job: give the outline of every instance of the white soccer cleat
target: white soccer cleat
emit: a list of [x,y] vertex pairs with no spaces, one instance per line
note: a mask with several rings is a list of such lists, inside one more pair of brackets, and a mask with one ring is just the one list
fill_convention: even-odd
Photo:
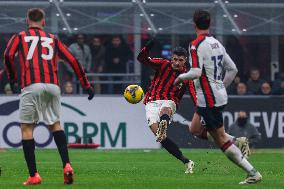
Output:
[[248,159],[248,158],[250,155],[251,154],[249,146],[248,138],[244,137],[238,137],[240,138],[236,138],[236,143],[235,143],[236,145],[240,150],[241,151],[244,158]]
[[193,174],[193,169],[195,165],[193,161],[191,160],[189,160],[189,162],[185,164],[186,170],[185,169],[185,174]]
[[156,133],[156,141],[159,142],[163,141],[167,136],[167,125],[168,127],[167,122],[166,120],[162,120],[159,124],[158,129]]
[[245,180],[240,182],[239,184],[254,184],[261,181],[262,179],[262,175],[258,172],[256,172],[255,175],[251,176],[248,176]]

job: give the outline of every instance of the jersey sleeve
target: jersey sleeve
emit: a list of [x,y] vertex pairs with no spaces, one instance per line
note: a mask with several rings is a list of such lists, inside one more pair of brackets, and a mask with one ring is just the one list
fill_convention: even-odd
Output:
[[193,68],[197,68],[202,69],[204,60],[203,59],[203,54],[202,47],[203,49],[202,45],[197,46],[193,45],[191,45],[190,49],[189,53],[190,51],[190,55],[191,67]]
[[228,54],[225,51],[224,62],[224,68],[226,72],[225,73],[225,78],[224,76],[223,82],[225,86],[226,87],[227,87],[231,84],[235,77],[238,71],[238,70],[235,64]]
[[20,35],[16,34],[12,36],[8,43],[6,48],[4,52],[4,61],[5,69],[7,73],[8,78],[10,82],[16,82],[17,80],[17,76],[16,69],[14,63],[14,59],[15,55],[18,50],[19,43],[20,41],[19,36]]
[[198,50],[196,46],[192,45],[190,47],[190,55],[189,62],[191,62],[191,66],[190,70],[186,73],[180,74],[178,77],[182,80],[191,80],[196,79],[200,77],[202,73],[203,62],[204,62],[201,48],[201,45],[198,46]]
[[78,61],[72,54],[66,46],[58,39],[56,39],[57,47],[58,47],[59,57],[66,61],[72,68],[75,73],[81,84],[84,89],[88,89],[90,86],[90,84],[88,80],[84,71],[84,70],[81,65]]
[[149,57],[149,52],[147,48],[145,46],[140,52],[138,56],[137,55],[137,60],[141,63],[145,65],[149,65],[153,68],[155,69],[159,69],[161,66],[163,64],[169,61],[167,60],[166,60],[159,58],[153,58]]

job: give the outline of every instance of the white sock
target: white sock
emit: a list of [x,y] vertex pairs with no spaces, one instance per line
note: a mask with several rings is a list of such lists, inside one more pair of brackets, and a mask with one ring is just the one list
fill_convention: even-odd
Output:
[[226,150],[225,148],[224,154],[233,162],[244,170],[250,175],[252,175],[256,172],[254,168],[242,155],[241,151],[233,144],[231,144]]
[[[213,138],[207,130],[207,137],[208,141],[213,142],[215,142]],[[234,142],[235,138],[235,137],[226,133],[225,133],[228,139]]]

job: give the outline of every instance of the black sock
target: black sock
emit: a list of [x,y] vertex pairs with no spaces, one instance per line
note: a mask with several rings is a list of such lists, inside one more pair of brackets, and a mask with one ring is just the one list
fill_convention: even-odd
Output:
[[59,130],[61,131],[57,131],[53,132],[54,139],[57,146],[58,151],[61,157],[63,165],[64,168],[67,163],[70,163],[69,158],[67,144],[66,136],[63,130]]
[[22,140],[23,149],[24,153],[24,155],[28,168],[30,176],[35,176],[35,174],[37,171],[36,167],[35,152],[35,143],[34,139],[31,139],[27,140]]
[[178,147],[171,139],[167,138],[165,138],[161,143],[164,148],[171,154],[178,159],[184,163],[184,164],[189,162],[189,159],[184,156],[183,155],[181,151],[180,151]]
[[160,121],[165,120],[167,121],[167,126],[168,124],[169,126],[170,116],[166,114],[164,114],[160,117]]

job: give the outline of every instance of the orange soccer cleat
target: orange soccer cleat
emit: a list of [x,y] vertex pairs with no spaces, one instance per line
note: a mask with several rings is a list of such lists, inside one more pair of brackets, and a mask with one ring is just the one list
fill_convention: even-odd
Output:
[[29,176],[27,180],[28,181],[26,181],[22,184],[26,186],[29,185],[34,185],[41,184],[42,179],[41,178],[39,174],[37,173],[35,173],[35,176],[31,177],[33,176]]
[[72,184],[74,180],[73,176],[74,174],[73,168],[71,167],[70,163],[67,163],[64,168],[64,184]]

